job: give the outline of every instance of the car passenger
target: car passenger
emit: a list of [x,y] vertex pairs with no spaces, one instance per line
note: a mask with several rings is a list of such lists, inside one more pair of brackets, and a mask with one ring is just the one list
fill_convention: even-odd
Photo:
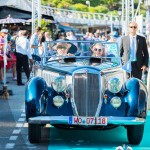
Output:
[[99,43],[94,44],[91,48],[92,52],[92,56],[97,57],[105,57],[105,50],[103,46]]

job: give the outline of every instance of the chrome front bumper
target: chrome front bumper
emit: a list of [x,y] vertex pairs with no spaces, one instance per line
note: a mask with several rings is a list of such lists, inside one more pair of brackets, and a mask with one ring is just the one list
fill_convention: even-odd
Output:
[[[69,122],[69,116],[39,116],[35,117],[29,118],[29,123],[32,124],[67,124],[70,125],[68,124],[72,125]],[[110,117],[105,116],[107,119],[107,124],[110,125],[135,125],[144,124],[146,120],[144,118],[132,117],[112,117],[108,116]]]

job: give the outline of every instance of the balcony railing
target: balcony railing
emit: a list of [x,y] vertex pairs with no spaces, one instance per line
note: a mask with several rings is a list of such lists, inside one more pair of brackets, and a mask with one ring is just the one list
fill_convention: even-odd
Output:
[[[90,26],[109,26],[113,23],[114,26],[118,26],[122,24],[121,23],[119,16],[113,16],[102,13],[96,13],[84,12],[72,10],[62,9],[55,8],[53,7],[45,6],[41,5],[41,13],[46,15],[53,16],[55,20],[55,21],[67,23],[80,24],[82,25],[83,24]],[[15,3],[14,7],[15,7],[28,11],[32,11],[32,1],[30,0],[16,0]],[[145,18],[143,18],[143,22],[145,26]],[[38,3],[34,4],[37,5],[37,4]],[[37,6],[36,8],[38,8]]]

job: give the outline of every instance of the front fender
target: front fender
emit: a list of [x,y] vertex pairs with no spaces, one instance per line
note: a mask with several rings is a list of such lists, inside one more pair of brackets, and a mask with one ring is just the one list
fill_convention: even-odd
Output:
[[39,100],[41,96],[43,91],[47,89],[47,85],[45,80],[43,78],[39,77],[35,77],[31,79],[28,83],[26,87],[25,94],[25,98],[26,114],[27,118],[29,118],[29,117],[38,115],[40,112],[40,104]]
[[140,114],[143,114],[144,111],[146,116],[146,112],[147,98],[147,92],[146,88],[139,79],[133,78],[132,78],[130,79],[126,82],[125,86],[127,90],[128,91],[129,91],[125,99],[125,100],[129,105],[129,109],[127,115],[129,116],[146,117]]
[[146,118],[148,103],[147,104],[148,97],[148,93],[146,85],[141,81],[139,82],[140,84],[140,88],[139,103],[139,117],[142,117]]

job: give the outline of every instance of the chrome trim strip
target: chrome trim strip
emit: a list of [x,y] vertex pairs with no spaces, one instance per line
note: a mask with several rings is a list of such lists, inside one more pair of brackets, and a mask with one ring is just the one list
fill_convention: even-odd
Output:
[[116,66],[118,67],[114,67],[105,69],[102,70],[103,73],[116,72],[117,72],[124,69],[121,68],[121,66]]
[[[43,78],[46,82],[48,86],[51,86],[51,84],[54,80],[55,78],[61,75],[61,74],[48,71],[49,70],[43,70],[42,72],[42,76]],[[63,75],[62,74],[62,76],[63,76]]]
[[88,99],[89,101],[88,94],[88,73],[86,71],[85,75],[86,73],[86,79],[87,77],[86,84],[86,101],[85,99],[86,103],[86,116],[88,116],[88,101],[89,103]]
[[148,97],[148,92],[147,87],[141,80],[137,79],[139,81],[140,85],[140,89],[143,89],[146,94],[146,97]]
[[[69,117],[71,116],[39,116],[35,117],[29,118],[29,123],[34,124],[69,124]],[[143,118],[133,117],[107,117],[106,115],[108,125],[134,125],[144,124],[147,121]],[[103,117],[105,117],[104,115]]]
[[[72,77],[72,104],[71,102],[73,111],[77,117],[78,115],[79,117],[77,110],[77,109],[74,98],[74,80],[75,72],[73,72]],[[73,108],[74,108],[74,109],[73,110]]]
[[100,113],[103,101],[102,95],[103,96],[102,90],[103,84],[101,76],[101,73],[99,71],[99,77],[98,75],[99,81],[99,88],[100,92],[99,90],[100,93],[99,102],[96,112],[95,117],[98,117]]

